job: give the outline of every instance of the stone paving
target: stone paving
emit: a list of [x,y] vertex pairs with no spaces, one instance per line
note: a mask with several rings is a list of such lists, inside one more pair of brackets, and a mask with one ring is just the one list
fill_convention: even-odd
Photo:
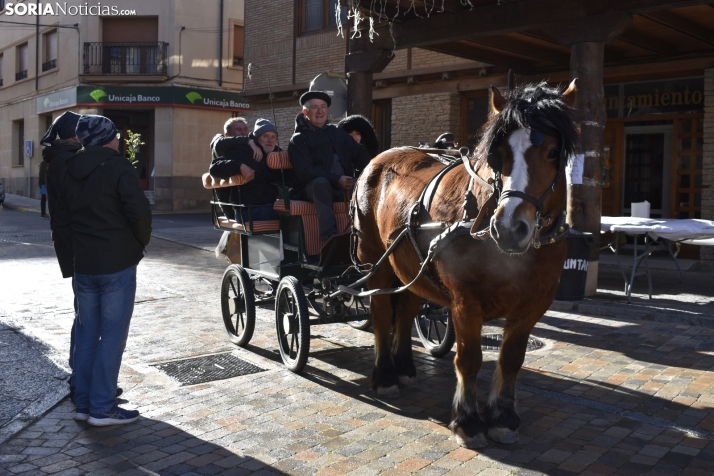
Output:
[[[447,428],[455,382],[451,353],[442,359],[430,357],[413,338],[419,383],[394,400],[378,400],[368,384],[373,360],[371,334],[342,324],[313,327],[310,358],[303,374],[295,375],[283,368],[278,353],[271,305],[259,306],[255,336],[246,349],[234,347],[224,335],[218,293],[224,265],[210,252],[154,238],[139,268],[137,303],[120,376],[127,408],[137,408],[143,415],[137,422],[121,427],[96,428],[72,420],[74,406],[66,399],[0,447],[0,474],[76,475],[183,474],[453,475],[664,474],[711,475],[714,467],[714,328],[554,311],[549,311],[532,333],[547,345],[528,354],[519,380],[520,442],[511,446],[491,442],[486,449],[474,451],[458,447]],[[51,247],[42,243],[0,243],[0,266],[5,283],[0,289],[0,320],[61,353],[67,353],[72,316],[70,281],[61,279]],[[267,370],[261,373],[185,387],[150,365],[155,363],[228,351]],[[497,354],[485,351],[480,387],[484,399]],[[4,211],[3,224],[23,221],[22,212]],[[485,333],[499,333],[498,326],[487,326]],[[218,238],[209,225],[206,235]]]

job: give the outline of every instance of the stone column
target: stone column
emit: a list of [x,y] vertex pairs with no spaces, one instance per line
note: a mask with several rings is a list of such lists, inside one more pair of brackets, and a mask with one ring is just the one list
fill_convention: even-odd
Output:
[[373,74],[381,71],[388,65],[392,58],[391,53],[386,50],[371,51],[352,53],[345,56],[345,71],[347,78],[347,115],[359,114],[371,120],[372,112],[372,102]]
[[582,185],[570,185],[568,196],[568,221],[572,228],[582,232],[591,232],[595,242],[590,255],[585,295],[590,296],[596,294],[599,257],[599,243],[601,210],[604,131],[606,120],[603,83],[604,45],[622,33],[631,24],[632,16],[625,13],[617,13],[585,18],[549,29],[554,32],[552,36],[561,43],[571,47],[571,78],[578,78],[577,102],[575,108],[575,120],[581,128],[581,149],[585,158]]

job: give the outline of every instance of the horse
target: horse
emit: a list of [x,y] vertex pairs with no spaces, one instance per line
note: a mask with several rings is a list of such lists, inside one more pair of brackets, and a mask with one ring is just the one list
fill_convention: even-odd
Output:
[[[565,164],[578,146],[578,131],[570,116],[576,97],[576,79],[563,91],[548,86],[545,82],[525,86],[502,95],[497,88],[491,86],[491,117],[480,131],[481,139],[471,157],[464,157],[464,166],[451,167],[434,187],[428,212],[423,206],[415,206],[430,180],[446,167],[443,163],[419,149],[402,147],[385,151],[370,162],[357,181],[353,198],[353,233],[357,234],[356,257],[360,263],[377,263],[392,245],[391,254],[366,282],[370,290],[414,282],[397,294],[373,294],[370,306],[375,343],[375,361],[371,384],[379,397],[398,398],[400,386],[414,385],[416,375],[411,346],[411,325],[423,298],[449,308],[456,336],[455,371],[457,379],[450,428],[459,444],[473,449],[487,446],[487,437],[502,443],[517,443],[520,418],[516,409],[516,378],[524,360],[529,333],[553,302],[567,251],[566,194]],[[503,340],[488,400],[480,410],[477,399],[477,376],[482,363],[481,336],[483,322],[505,318]],[[454,234],[425,267],[424,258],[435,236],[477,217],[470,232]],[[395,241],[400,233],[413,224],[421,225],[410,240]],[[480,223],[488,226],[482,230],[475,229]]]

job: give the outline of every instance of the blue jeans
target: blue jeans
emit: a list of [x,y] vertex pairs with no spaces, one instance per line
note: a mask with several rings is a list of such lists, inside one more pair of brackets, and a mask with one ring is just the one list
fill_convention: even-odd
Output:
[[252,221],[259,221],[278,220],[278,215],[274,212],[272,203],[264,205],[255,205],[251,206],[251,213],[248,212],[248,208],[240,208],[236,207],[236,210],[241,210],[241,214],[245,223],[247,225],[252,214]]
[[118,375],[129,329],[130,321],[133,311],[136,288],[136,265],[119,272],[105,275],[74,274],[74,289],[78,304],[78,313],[75,325],[75,335],[73,363],[74,367],[75,401],[77,409],[90,409],[90,413],[105,413],[115,406]]

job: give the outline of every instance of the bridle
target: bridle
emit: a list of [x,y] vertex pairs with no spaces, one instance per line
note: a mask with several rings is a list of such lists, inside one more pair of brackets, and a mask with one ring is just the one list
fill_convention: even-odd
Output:
[[[543,217],[544,203],[547,198],[556,188],[560,180],[561,172],[566,160],[565,136],[550,122],[546,120],[546,123],[530,129],[530,140],[533,145],[540,146],[544,139],[545,134],[560,138],[560,149],[557,161],[557,171],[553,182],[539,198],[529,195],[525,191],[515,190],[503,190],[502,169],[502,158],[497,148],[511,131],[499,131],[490,146],[486,162],[493,172],[493,177],[486,180],[478,175],[462,152],[462,159],[472,179],[491,190],[492,194],[488,201],[495,199],[496,208],[507,198],[520,198],[534,205],[536,209],[536,225],[533,232],[532,241],[534,248],[538,249],[543,243],[552,244],[566,237],[569,232],[569,226],[565,223],[566,213],[565,209],[561,209],[558,215],[556,224],[548,234],[540,235],[542,229],[550,225],[554,219],[550,214]],[[472,237],[479,239],[485,239],[489,233],[489,228],[478,231],[472,230]]]

